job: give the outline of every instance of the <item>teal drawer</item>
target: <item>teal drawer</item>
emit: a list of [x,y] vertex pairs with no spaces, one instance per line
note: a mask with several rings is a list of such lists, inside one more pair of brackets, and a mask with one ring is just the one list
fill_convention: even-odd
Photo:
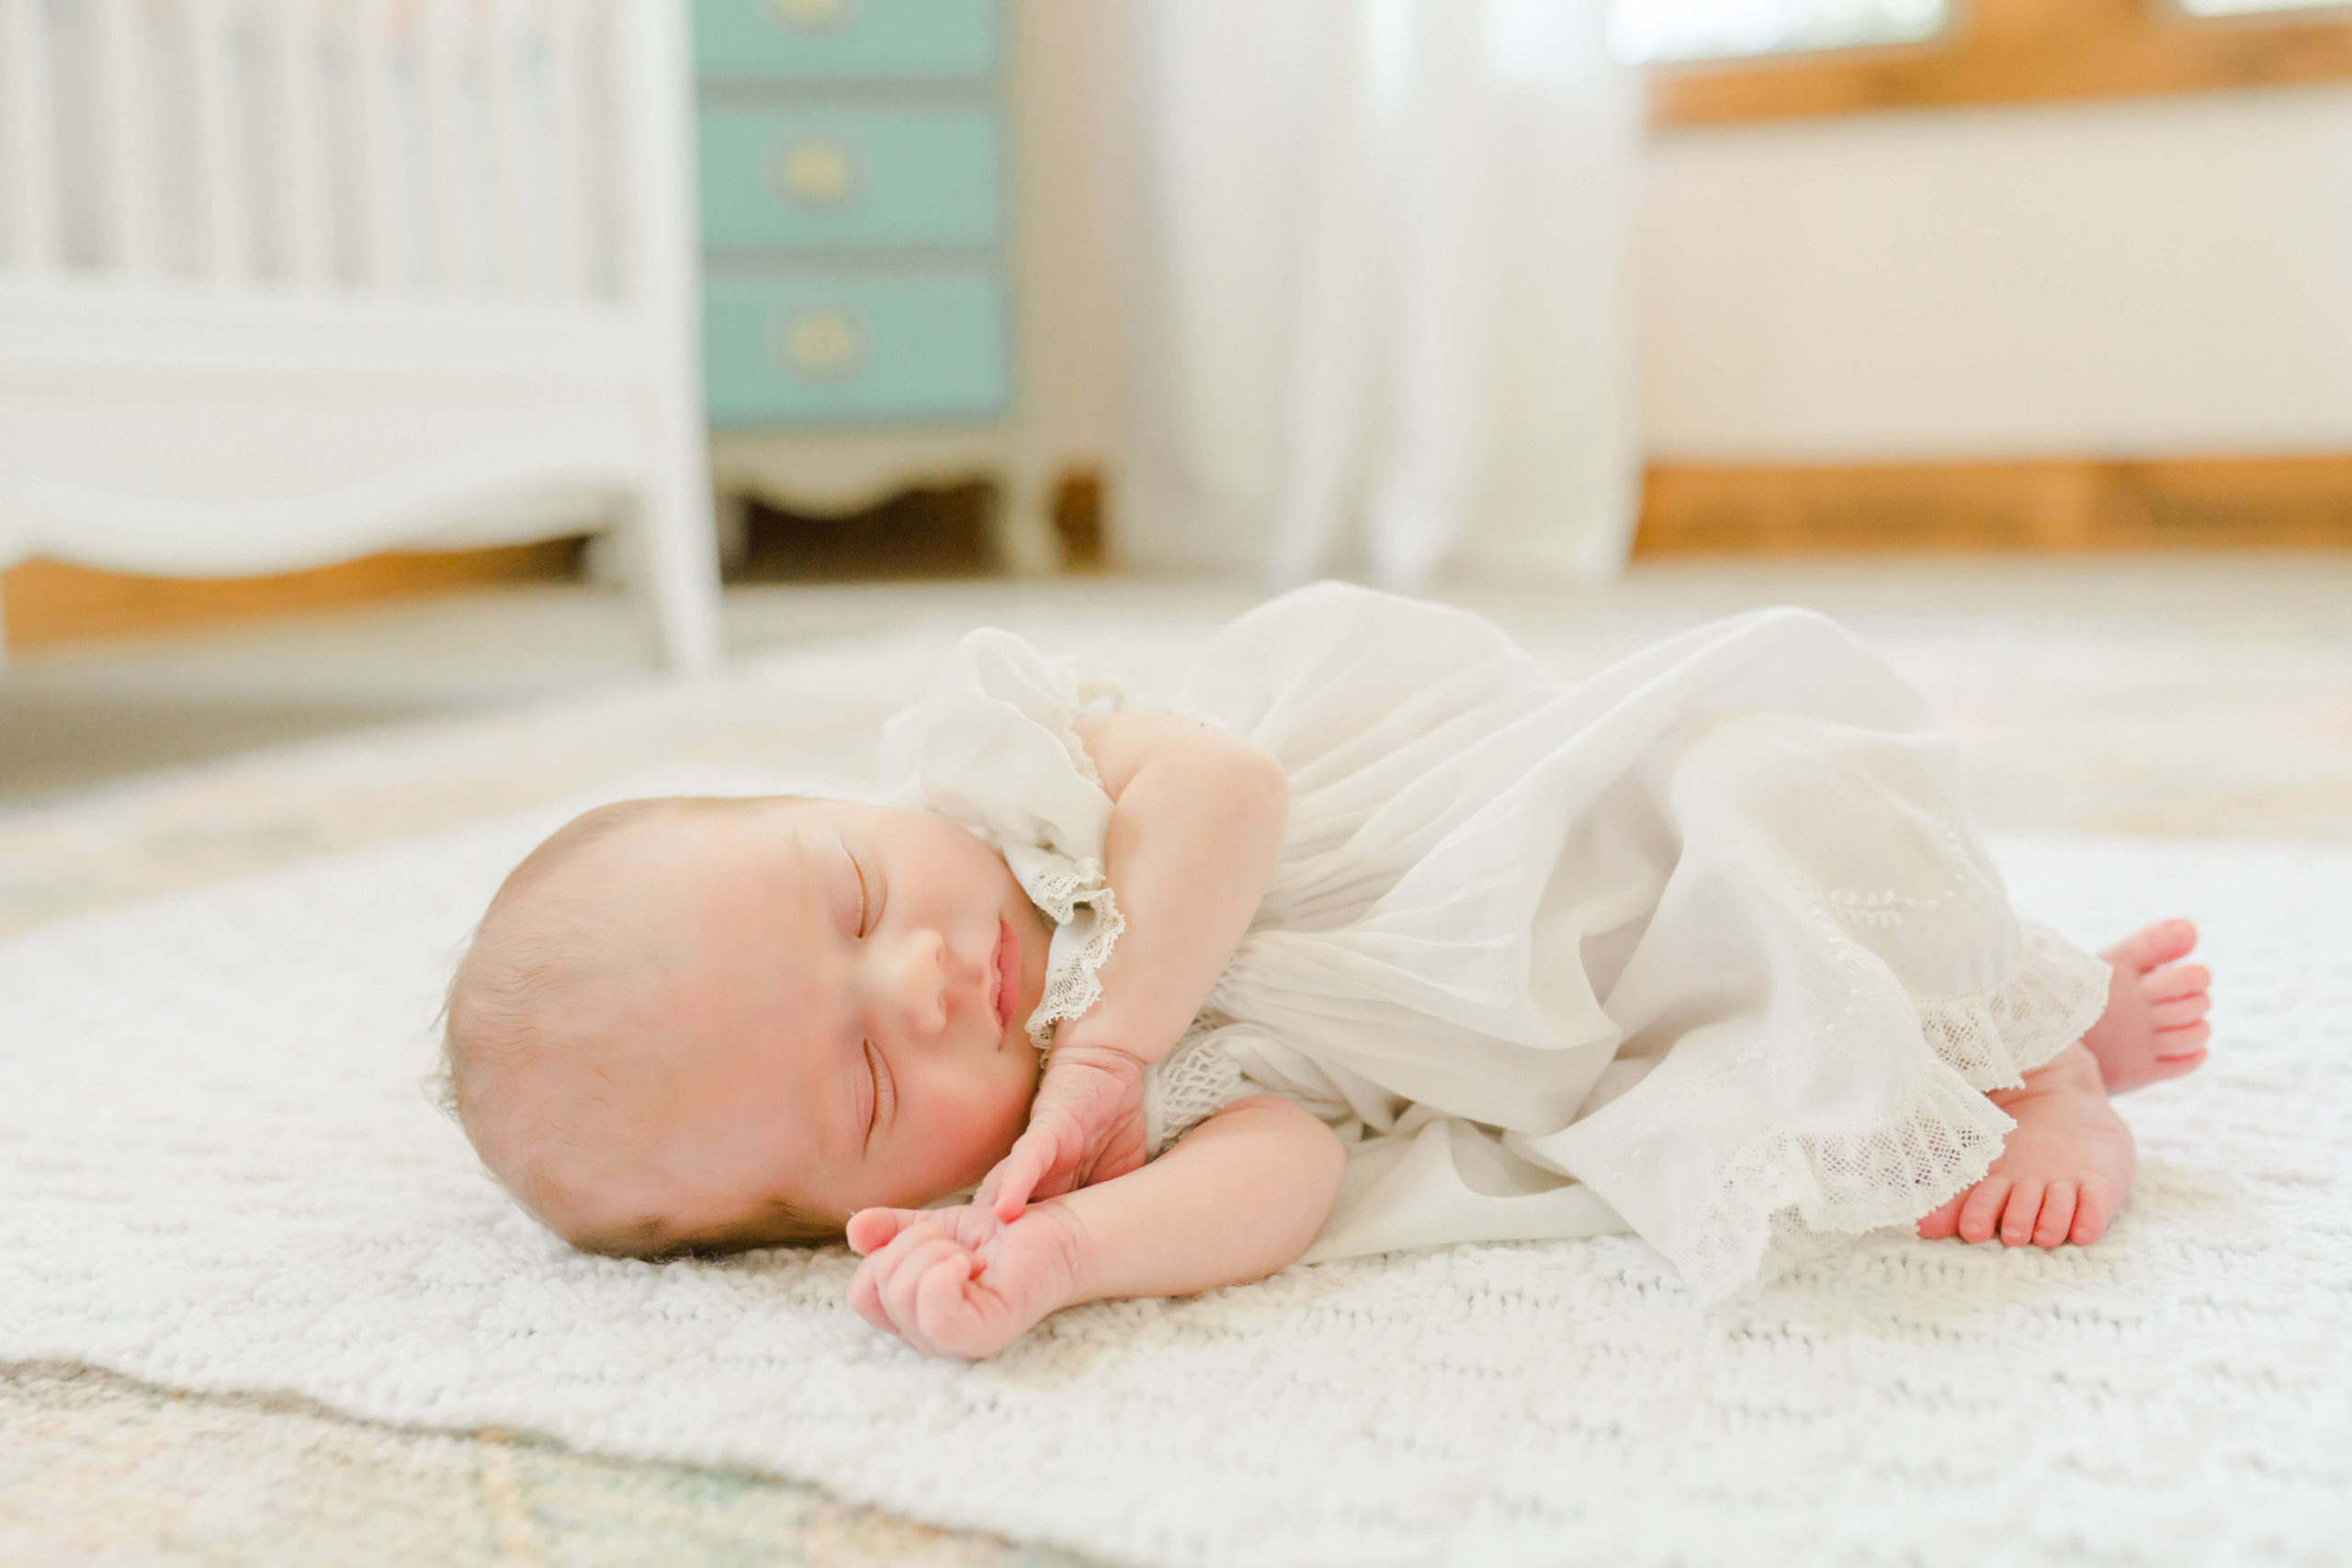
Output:
[[706,277],[704,286],[707,408],[713,425],[740,427],[780,423],[982,417],[1002,412],[1008,398],[1006,302],[1000,278],[976,271],[885,276]]
[[1001,137],[994,114],[979,107],[704,107],[698,118],[701,231],[706,247],[795,249],[888,245],[989,245],[1000,233]]
[[694,46],[697,73],[707,79],[786,80],[865,79],[937,79],[984,76],[995,69],[1000,33],[996,0],[694,0]]

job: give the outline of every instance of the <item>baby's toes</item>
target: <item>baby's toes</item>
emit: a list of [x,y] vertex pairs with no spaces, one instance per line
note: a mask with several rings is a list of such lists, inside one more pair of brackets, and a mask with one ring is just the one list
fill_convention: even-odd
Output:
[[2150,1081],[2161,1081],[2180,1077],[2200,1066],[2210,1055],[2207,1046],[2211,1032],[2210,1022],[2199,1021],[2183,1027],[2159,1032],[2154,1037],[2154,1060],[2149,1065]]
[[2006,1205],[2000,1227],[2000,1239],[2006,1247],[2022,1247],[2031,1243],[2046,1185],[2039,1180],[2028,1179],[2017,1182]]
[[2127,966],[2133,972],[2143,973],[2186,955],[2196,946],[2197,933],[2193,925],[2186,919],[2172,919],[2144,928],[2109,948],[2101,955],[2120,966]]
[[2163,968],[2144,976],[2142,981],[2143,994],[2153,1002],[2168,1001],[2210,990],[2212,976],[2204,965],[2184,964]]
[[2053,1248],[2067,1241],[2075,1213],[2076,1196],[2074,1183],[2063,1180],[2056,1180],[2050,1183],[2043,1196],[2039,1217],[2033,1231],[2032,1241],[2038,1247]]
[[1956,1231],[1962,1240],[1972,1244],[1984,1242],[1993,1236],[1997,1218],[2013,1185],[2009,1177],[1989,1176],[1968,1193],[1962,1204]]
[[1954,1198],[1918,1221],[1916,1233],[1923,1239],[1937,1240],[1949,1238],[1955,1234],[1961,1211],[1966,1197],[1964,1193]]
[[2211,1037],[2211,1021],[2200,1019],[2181,1026],[2154,1032],[2153,1042],[2156,1055],[2160,1057],[2183,1055],[2201,1048]]
[[2088,1246],[2096,1242],[2107,1228],[2114,1212],[2115,1200],[2113,1188],[2105,1178],[2086,1177],[2079,1184],[2075,1211],[2070,1233],[2071,1239],[2077,1246]]
[[2205,1017],[2211,1010],[2211,999],[2209,994],[2200,991],[2190,995],[2155,1003],[2149,1010],[2151,1026],[2157,1031],[2183,1028]]

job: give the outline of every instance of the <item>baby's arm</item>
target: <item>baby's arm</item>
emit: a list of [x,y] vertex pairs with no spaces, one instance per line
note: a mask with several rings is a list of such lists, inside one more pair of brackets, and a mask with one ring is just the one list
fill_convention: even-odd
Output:
[[1098,1299],[1182,1294],[1259,1279],[1295,1261],[1312,1241],[1336,1197],[1346,1161],[1343,1148],[1328,1127],[1288,1100],[1261,1096],[1234,1103],[1204,1121],[1159,1159],[1125,1176],[1037,1203],[1009,1223],[978,1207],[928,1211],[867,1210],[852,1218],[850,1244],[866,1257],[850,1288],[850,1302],[862,1316],[929,1354],[974,1359],[993,1353],[1062,1306]]
[[1287,813],[1287,784],[1280,764],[1260,747],[1210,727],[1164,715],[1141,713],[1082,718],[1076,725],[1114,808],[1106,832],[1105,870],[1127,927],[1098,974],[1102,998],[1083,1016],[1061,1025],[1027,1132],[981,1187],[978,1201],[1006,1220],[1017,1216],[1033,1192],[1050,1195],[1129,1170],[1143,1160],[1140,1115],[1142,1070],[1166,1055],[1193,1018],[1241,940],[1271,878]]
[[1086,1015],[1063,1025],[1057,1044],[1109,1044],[1150,1064],[1165,1055],[1194,1017],[1238,946],[1270,882],[1287,816],[1287,782],[1280,763],[1255,744],[1196,722],[1146,712],[1080,720],[1077,725],[1114,807],[1106,833],[1105,867],[1128,927],[1099,972],[1103,997]]

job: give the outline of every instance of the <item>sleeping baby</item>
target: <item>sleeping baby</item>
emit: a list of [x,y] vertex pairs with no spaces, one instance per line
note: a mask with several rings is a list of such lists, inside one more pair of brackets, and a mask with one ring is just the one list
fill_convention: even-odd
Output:
[[543,842],[500,887],[449,987],[447,1099],[490,1168],[538,1220],[581,1248],[645,1258],[845,1239],[861,1255],[851,1305],[929,1354],[978,1359],[1079,1301],[1192,1292],[1317,1259],[1468,1240],[1638,1234],[1709,1301],[1770,1278],[1825,1241],[1900,1224],[1926,1237],[2047,1247],[2096,1241],[2131,1190],[2135,1147],[2108,1095],[2191,1070],[2205,1058],[2209,982],[2185,920],[2151,925],[2096,959],[2014,912],[1965,813],[1952,746],[1909,687],[1833,622],[1803,610],[1762,610],[1686,630],[1570,686],[1475,615],[1327,583],[1264,604],[1219,633],[1164,705],[996,630],[966,637],[925,698],[885,730],[886,805],[792,797],[634,800],[588,812]]

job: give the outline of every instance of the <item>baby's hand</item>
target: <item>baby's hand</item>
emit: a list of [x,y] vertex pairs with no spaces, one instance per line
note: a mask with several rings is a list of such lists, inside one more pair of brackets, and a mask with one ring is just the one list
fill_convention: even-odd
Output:
[[978,1188],[972,1206],[1007,1223],[1021,1217],[1030,1199],[1053,1197],[1133,1171],[1145,1162],[1146,1145],[1143,1110],[1144,1063],[1116,1047],[1075,1042],[1057,1045],[1034,1102],[1026,1130]]
[[969,1360],[992,1355],[1073,1298],[1086,1241],[1079,1222],[1059,1205],[1032,1209],[1010,1224],[969,1205],[933,1210],[866,1209],[852,1216],[846,1234],[851,1247],[865,1258],[850,1285],[849,1303],[863,1318],[926,1354]]

